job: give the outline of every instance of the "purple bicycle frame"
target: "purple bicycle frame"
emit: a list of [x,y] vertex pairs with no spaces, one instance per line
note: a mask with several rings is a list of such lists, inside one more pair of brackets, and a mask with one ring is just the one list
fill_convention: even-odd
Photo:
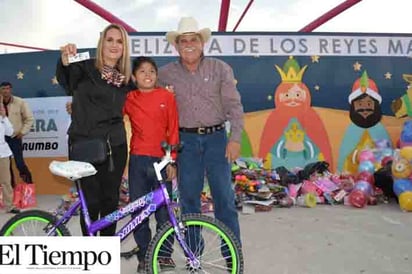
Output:
[[184,250],[185,254],[188,254],[188,258],[192,261],[197,261],[196,257],[187,245],[178,225],[168,193],[163,181],[160,181],[160,187],[153,191],[135,200],[127,205],[100,219],[92,222],[89,215],[84,194],[80,187],[80,182],[76,180],[76,186],[78,190],[79,198],[65,213],[48,232],[48,236],[54,235],[58,226],[67,223],[79,208],[81,207],[87,229],[89,236],[94,236],[95,233],[136,212],[141,211],[119,230],[115,235],[120,237],[120,240],[123,241],[137,227],[146,219],[160,207],[166,205],[168,212],[170,221],[174,229],[176,237],[179,243]]

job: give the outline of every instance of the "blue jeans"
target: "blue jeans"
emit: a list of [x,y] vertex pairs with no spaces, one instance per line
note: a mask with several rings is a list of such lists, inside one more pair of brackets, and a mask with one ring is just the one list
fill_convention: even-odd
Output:
[[[141,155],[130,155],[128,176],[130,201],[132,201],[149,193],[159,186],[155,173],[153,165],[154,162],[158,162],[161,158]],[[151,231],[149,225],[149,219],[146,219],[134,232],[134,237],[139,249],[137,256],[138,256],[139,261],[143,260],[148,246],[152,237]],[[169,219],[168,211],[165,205],[155,212],[156,223],[156,229],[159,230],[163,223],[167,222]],[[170,196],[172,193],[172,183],[169,182],[165,185]],[[163,179],[166,178],[165,168],[162,172]],[[159,254],[159,256],[170,256],[170,252],[169,254]],[[171,250],[171,246],[170,248],[165,250]],[[139,213],[132,215],[134,216]]]
[[209,134],[201,135],[194,133],[188,133],[180,132],[180,140],[184,143],[183,148],[178,157],[178,186],[180,197],[180,201],[183,213],[201,213],[201,207],[200,197],[203,189],[205,172],[208,180],[214,205],[214,213],[216,218],[221,221],[230,229],[231,229],[240,242],[240,230],[237,211],[235,204],[235,196],[231,181],[231,168],[230,164],[225,156],[227,141],[226,131],[222,130]]
[[[7,136],[6,137],[5,139],[8,144],[13,154],[14,160],[20,176],[22,180],[26,183],[32,183],[32,176],[24,160],[23,155],[23,150],[22,139],[14,138],[16,137],[12,138]],[[15,179],[12,168],[11,167],[11,160],[10,163],[10,168],[12,184],[13,186],[16,184]]]

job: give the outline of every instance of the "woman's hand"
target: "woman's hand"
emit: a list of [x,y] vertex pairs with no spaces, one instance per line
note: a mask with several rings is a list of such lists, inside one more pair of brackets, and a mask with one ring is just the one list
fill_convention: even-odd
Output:
[[75,44],[72,44],[70,43],[64,46],[60,47],[61,55],[61,59],[63,66],[68,66],[69,64],[69,56],[73,56],[77,54],[77,48]]
[[72,102],[66,102],[66,110],[69,115],[73,114],[72,113]]
[[166,168],[166,172],[167,176],[166,181],[172,181],[175,177],[176,179],[176,167],[172,165],[169,164]]

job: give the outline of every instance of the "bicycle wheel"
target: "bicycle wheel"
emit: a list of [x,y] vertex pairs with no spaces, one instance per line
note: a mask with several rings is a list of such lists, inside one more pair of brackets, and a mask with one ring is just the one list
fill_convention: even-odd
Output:
[[[25,211],[16,215],[6,222],[0,231],[0,236],[47,236],[48,232],[51,228],[56,222],[57,218],[51,214],[47,212],[39,210],[28,210],[30,211]],[[71,236],[70,232],[65,225],[61,224],[57,228],[54,236]]]
[[239,242],[236,238],[232,231],[227,228],[223,223],[210,217],[199,214],[188,214],[182,216],[182,221],[184,228],[185,240],[190,249],[194,252],[200,262],[200,266],[195,268],[189,265],[187,257],[175,237],[175,233],[174,229],[169,222],[163,225],[153,238],[148,247],[146,255],[146,269],[147,273],[156,274],[165,271],[171,271],[174,273],[211,273],[215,274],[222,273],[227,273],[238,274],[243,273],[243,257]]

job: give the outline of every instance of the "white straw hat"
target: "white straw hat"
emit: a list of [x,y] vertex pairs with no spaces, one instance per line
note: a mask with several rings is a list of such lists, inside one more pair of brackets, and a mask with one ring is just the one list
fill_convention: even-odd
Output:
[[166,38],[169,43],[173,45],[177,44],[176,43],[176,38],[181,35],[188,34],[196,33],[200,35],[201,36],[204,43],[205,43],[210,39],[211,35],[211,30],[208,28],[199,29],[197,21],[192,17],[182,17],[179,23],[177,31],[171,31],[166,33]]

